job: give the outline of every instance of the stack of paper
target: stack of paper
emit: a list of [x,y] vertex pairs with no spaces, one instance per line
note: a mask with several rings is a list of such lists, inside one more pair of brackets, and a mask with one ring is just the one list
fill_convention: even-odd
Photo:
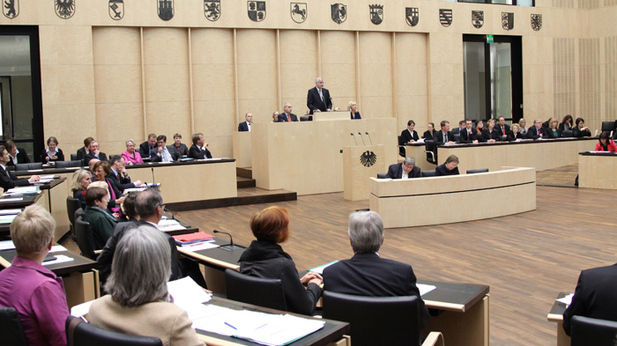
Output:
[[185,230],[183,229],[187,229],[178,222],[179,221],[173,220],[168,220],[170,219],[164,220],[162,219],[158,224],[158,228],[162,231]]
[[18,214],[23,210],[21,209],[7,209],[3,210],[0,210],[0,224],[10,224],[17,215]]
[[38,186],[20,186],[22,187],[17,187],[10,189],[4,193],[6,194],[4,195],[16,195],[30,193],[40,193],[40,190]]

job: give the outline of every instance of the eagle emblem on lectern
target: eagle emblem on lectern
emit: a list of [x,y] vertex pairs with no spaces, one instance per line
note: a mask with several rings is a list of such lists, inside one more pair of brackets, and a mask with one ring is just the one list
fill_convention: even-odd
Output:
[[370,167],[374,165],[376,163],[377,157],[375,153],[372,151],[368,150],[361,154],[360,159],[361,164],[366,167]]

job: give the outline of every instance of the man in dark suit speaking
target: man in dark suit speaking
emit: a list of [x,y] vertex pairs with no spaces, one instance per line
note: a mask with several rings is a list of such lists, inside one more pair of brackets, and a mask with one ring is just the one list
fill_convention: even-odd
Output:
[[349,219],[348,234],[354,255],[351,259],[339,261],[324,269],[323,274],[324,290],[346,294],[377,297],[400,296],[417,296],[419,303],[419,329],[424,328],[429,318],[428,311],[416,285],[416,278],[410,265],[395,261],[381,258],[377,253],[384,240],[384,228],[380,215],[373,211],[351,213]]
[[251,127],[253,116],[251,113],[246,113],[245,116],[245,121],[239,124],[238,129],[239,132],[242,132],[251,131]]
[[394,164],[389,166],[386,178],[397,179],[407,179],[412,178],[421,177],[421,169],[415,165],[415,159],[412,157],[406,157],[402,163],[398,164]]
[[315,82],[316,87],[309,89],[307,99],[307,106],[309,109],[309,113],[312,114],[315,112],[331,111],[332,107],[332,103],[328,89],[323,88],[324,82],[322,78],[318,77]]
[[296,115],[292,113],[292,105],[289,103],[285,103],[284,107],[284,112],[278,115],[278,122],[297,122],[298,120]]

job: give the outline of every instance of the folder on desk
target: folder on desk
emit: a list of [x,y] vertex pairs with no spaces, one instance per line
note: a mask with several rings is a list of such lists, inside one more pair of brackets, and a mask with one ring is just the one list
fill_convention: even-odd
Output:
[[206,233],[200,232],[194,232],[196,233],[191,233],[172,236],[178,245],[183,245],[206,241],[209,240],[214,239],[214,236]]

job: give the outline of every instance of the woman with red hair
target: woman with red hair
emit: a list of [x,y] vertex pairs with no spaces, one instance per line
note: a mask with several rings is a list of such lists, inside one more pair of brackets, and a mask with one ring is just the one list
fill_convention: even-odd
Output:
[[[323,279],[319,274],[310,272],[300,278],[290,255],[285,252],[279,244],[285,242],[289,236],[289,216],[286,209],[276,206],[272,206],[258,212],[250,220],[251,229],[257,240],[253,241],[240,257],[240,273],[257,277],[281,280],[284,289],[288,310],[292,312],[309,315],[313,313],[317,302],[322,294],[320,285]],[[302,285],[307,284],[307,289]]]

